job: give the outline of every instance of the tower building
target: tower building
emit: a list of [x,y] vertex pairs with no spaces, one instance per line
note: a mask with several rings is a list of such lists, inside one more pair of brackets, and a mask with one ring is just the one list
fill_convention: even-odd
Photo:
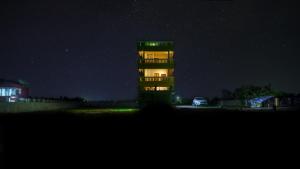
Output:
[[172,95],[174,92],[174,81],[175,83],[174,76],[174,45],[172,41],[141,41],[137,43],[138,57],[138,63],[139,79],[138,83],[139,97],[139,101],[140,105],[145,105],[158,102],[163,103],[172,103]]

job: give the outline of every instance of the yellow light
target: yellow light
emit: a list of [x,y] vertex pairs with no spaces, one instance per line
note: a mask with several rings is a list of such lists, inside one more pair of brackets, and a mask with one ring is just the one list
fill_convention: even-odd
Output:
[[168,75],[168,69],[145,69],[144,73],[145,72],[144,76],[145,74],[145,77],[167,77]]
[[168,59],[168,52],[166,51],[145,51],[144,53],[145,59]]
[[142,57],[144,52],[145,51],[140,51],[138,52],[140,57]]
[[157,87],[157,91],[166,91],[170,89],[167,87]]

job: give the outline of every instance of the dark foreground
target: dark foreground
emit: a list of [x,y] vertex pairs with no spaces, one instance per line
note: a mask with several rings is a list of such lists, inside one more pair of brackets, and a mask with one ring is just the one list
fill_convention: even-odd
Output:
[[[176,110],[166,106],[161,105],[146,108],[141,111],[136,113],[100,114],[77,114],[65,112],[48,112],[17,114],[1,114],[0,117],[0,140],[2,144],[1,149],[4,155],[2,159],[2,167],[9,168],[16,165],[28,166],[51,165],[62,162],[72,166],[78,163],[90,164],[85,162],[86,158],[100,165],[108,160],[116,161],[110,165],[113,165],[121,159],[126,159],[135,160],[135,158],[146,158],[146,155],[155,154],[151,158],[161,156],[163,152],[172,154],[184,150],[196,151],[196,153],[211,152],[216,152],[220,150],[229,148],[228,153],[230,149],[240,144],[240,149],[249,148],[258,148],[254,145],[265,145],[265,148],[282,138],[290,143],[284,143],[285,148],[298,138],[299,119],[297,111],[258,112],[254,112],[215,110]],[[275,147],[276,151],[280,148],[280,144]]]

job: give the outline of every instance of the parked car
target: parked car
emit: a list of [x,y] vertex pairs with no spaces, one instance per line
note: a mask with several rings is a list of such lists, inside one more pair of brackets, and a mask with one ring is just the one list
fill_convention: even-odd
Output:
[[203,97],[195,97],[193,100],[192,105],[195,106],[204,106],[208,105],[208,104],[207,100]]

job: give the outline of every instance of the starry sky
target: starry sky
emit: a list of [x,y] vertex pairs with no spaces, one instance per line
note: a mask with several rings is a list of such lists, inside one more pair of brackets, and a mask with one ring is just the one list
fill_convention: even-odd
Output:
[[245,84],[262,85],[271,84],[274,88],[288,92],[300,92],[299,63],[299,15],[297,4],[291,1],[245,0],[241,1],[227,0],[69,0],[18,1],[10,0],[2,0],[0,7],[0,78],[11,79],[22,79],[30,83],[31,89],[31,95],[51,97],[65,96],[74,97],[78,96],[93,100],[122,99],[134,99],[137,95],[137,65],[136,42],[140,40],[173,40],[175,44],[175,59],[176,93],[183,97],[204,96],[214,97],[221,94],[222,89],[233,89]]

